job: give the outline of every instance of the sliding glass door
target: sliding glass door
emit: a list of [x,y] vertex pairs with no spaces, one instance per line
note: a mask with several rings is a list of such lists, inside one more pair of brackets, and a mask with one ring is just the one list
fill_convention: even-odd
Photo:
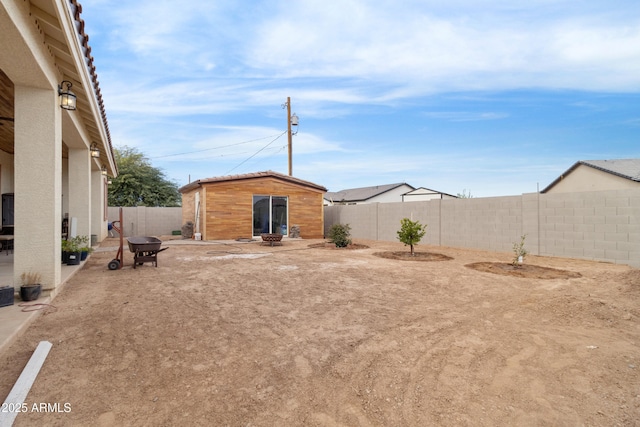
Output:
[[281,196],[273,196],[253,195],[253,235],[258,236],[263,233],[275,233],[288,235],[288,198]]

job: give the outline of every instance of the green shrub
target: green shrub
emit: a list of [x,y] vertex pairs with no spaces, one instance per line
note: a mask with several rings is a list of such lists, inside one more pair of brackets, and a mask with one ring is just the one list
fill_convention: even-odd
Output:
[[331,242],[335,244],[337,248],[338,247],[345,247],[352,243],[350,236],[350,224],[339,224],[339,223],[331,226],[328,232],[328,236]]
[[397,232],[399,240],[406,245],[409,245],[411,249],[411,255],[414,256],[414,245],[416,245],[426,233],[426,229],[427,225],[422,225],[417,221],[413,221],[408,218],[401,219],[401,229]]

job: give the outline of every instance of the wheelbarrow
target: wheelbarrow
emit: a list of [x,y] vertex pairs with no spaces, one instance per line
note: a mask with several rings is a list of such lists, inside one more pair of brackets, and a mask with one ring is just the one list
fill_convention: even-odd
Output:
[[145,237],[136,236],[127,238],[128,245],[130,252],[134,253],[134,270],[137,265],[141,265],[146,262],[152,262],[157,268],[157,254],[169,248],[167,247],[161,248],[162,241],[160,239],[153,237]]
[[123,220],[123,211],[121,206],[119,209],[119,220],[113,222],[109,224],[109,234],[111,234],[111,229],[115,230],[119,235],[119,248],[116,257],[108,263],[108,270],[117,270],[122,268],[124,263],[123,238],[123,232],[122,228]]
[[[162,241],[154,237],[131,237],[127,238],[129,249],[134,255],[134,270],[137,265],[141,265],[145,262],[153,262],[157,268],[157,253],[169,248],[160,248]],[[119,220],[111,222],[111,228],[119,233],[119,248],[116,257],[108,263],[109,270],[117,270],[122,268],[124,263],[124,249],[123,226],[123,216],[122,207],[119,210]]]

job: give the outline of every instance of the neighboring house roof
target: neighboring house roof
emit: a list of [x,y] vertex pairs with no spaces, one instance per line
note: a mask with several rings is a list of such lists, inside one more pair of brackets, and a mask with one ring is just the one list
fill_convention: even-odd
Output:
[[247,180],[262,178],[274,178],[294,184],[300,185],[314,189],[323,192],[327,192],[326,188],[317,184],[269,170],[261,172],[215,177],[197,180],[186,185],[180,188],[179,191],[183,193],[208,183]]
[[439,194],[447,196],[454,198],[458,198],[458,196],[452,195],[447,193],[441,192],[424,187],[420,187],[406,193],[402,194],[402,196],[411,196],[415,195],[417,196],[424,195]]
[[577,162],[540,192],[544,193],[548,191],[581,165],[589,167],[627,179],[637,182],[640,182],[640,159],[615,159],[611,160],[585,160]]
[[398,183],[394,184],[390,184],[342,190],[337,192],[327,192],[324,198],[335,203],[346,202],[354,202],[365,201],[372,198],[392,190],[401,186],[407,186],[412,189],[416,189],[412,186],[405,183]]

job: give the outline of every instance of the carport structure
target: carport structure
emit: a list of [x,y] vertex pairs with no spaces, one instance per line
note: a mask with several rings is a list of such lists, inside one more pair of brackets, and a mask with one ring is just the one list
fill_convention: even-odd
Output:
[[[4,194],[14,194],[13,224],[3,224],[14,228],[14,261],[13,270],[14,286],[20,285],[20,275],[24,272],[40,272],[44,291],[54,292],[61,281],[61,229],[64,216],[73,217],[71,232],[80,235],[94,235],[101,241],[107,234],[106,206],[107,176],[117,175],[105,110],[81,13],[81,5],[74,0],[0,0],[0,132],[0,191]],[[64,109],[61,105],[60,91],[71,90],[77,97],[76,110]]]

